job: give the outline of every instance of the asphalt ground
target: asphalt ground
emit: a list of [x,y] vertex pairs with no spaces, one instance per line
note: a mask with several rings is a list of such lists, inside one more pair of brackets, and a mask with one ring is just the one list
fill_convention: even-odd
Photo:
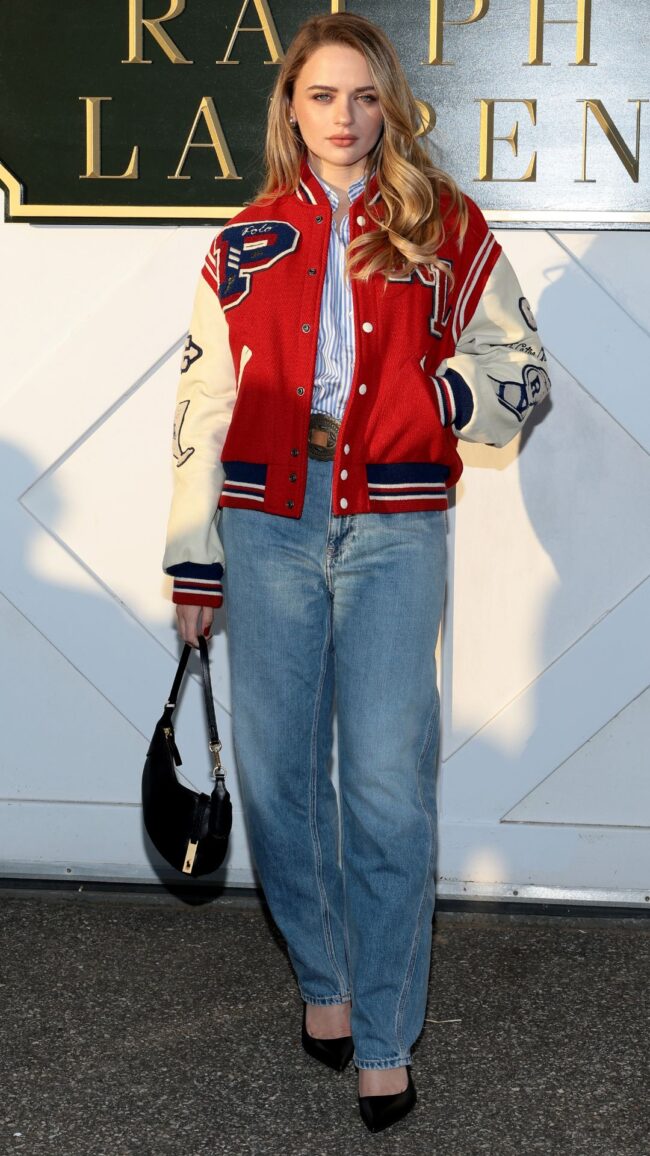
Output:
[[370,1135],[359,1118],[355,1069],[336,1074],[305,1055],[300,1045],[301,1003],[284,947],[264,908],[255,899],[227,898],[191,903],[125,889],[118,893],[0,891],[0,1152],[55,1156],[355,1156],[372,1152],[397,1156],[530,1156],[650,1156],[648,1081],[650,1053],[650,920],[438,914],[435,924],[427,1019],[414,1053],[413,1073],[419,1100],[413,1113],[383,1134]]

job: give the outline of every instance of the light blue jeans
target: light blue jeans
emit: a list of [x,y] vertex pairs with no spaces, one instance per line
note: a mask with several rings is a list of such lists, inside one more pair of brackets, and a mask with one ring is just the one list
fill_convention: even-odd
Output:
[[[430,963],[436,816],[435,779],[439,718],[434,652],[443,602],[446,565],[446,519],[443,511],[337,517],[331,513],[332,463],[310,460],[305,506],[300,520],[227,507],[221,513],[235,749],[250,846],[271,913],[286,941],[303,1000],[317,1005],[350,1001],[356,1066],[381,1070],[411,1063],[410,1049],[423,1027]],[[337,712],[340,809],[330,775],[334,698]]]

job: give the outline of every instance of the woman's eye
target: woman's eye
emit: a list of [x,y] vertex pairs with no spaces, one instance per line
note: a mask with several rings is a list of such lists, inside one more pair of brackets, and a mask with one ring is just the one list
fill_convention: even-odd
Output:
[[[371,94],[361,94],[359,99],[365,103],[370,104],[377,103],[377,97]],[[316,101],[320,102],[329,101],[331,98],[331,94],[327,93],[316,93],[313,98]]]

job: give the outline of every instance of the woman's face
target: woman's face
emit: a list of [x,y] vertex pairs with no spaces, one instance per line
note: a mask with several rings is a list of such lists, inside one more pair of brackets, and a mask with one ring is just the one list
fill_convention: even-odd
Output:
[[341,185],[352,183],[363,175],[366,157],[376,144],[381,132],[383,120],[377,93],[372,81],[367,62],[362,53],[348,46],[331,44],[317,49],[304,64],[295,81],[290,114],[296,118],[314,171],[325,180]]

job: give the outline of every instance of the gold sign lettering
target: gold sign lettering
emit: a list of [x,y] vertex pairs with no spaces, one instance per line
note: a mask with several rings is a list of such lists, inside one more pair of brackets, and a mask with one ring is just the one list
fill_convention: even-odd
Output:
[[346,11],[346,0],[331,0],[331,13],[344,12]]
[[[182,175],[182,170],[186,162],[190,148],[212,148],[216,154],[221,170],[221,176],[215,176],[215,180],[223,180],[242,179],[238,174],[224,134],[222,126],[212,97],[207,96],[202,98],[195,118],[175,173],[167,179],[184,180],[192,179],[189,175]],[[210,136],[210,142],[200,142],[193,140],[202,118],[205,122]]]
[[416,100],[416,104],[421,120],[421,124],[415,135],[416,137],[428,135],[436,126],[436,113],[432,105],[425,101],[420,100]]
[[636,147],[634,153],[630,150],[603,104],[600,100],[588,100],[578,101],[584,105],[583,128],[582,177],[575,183],[595,183],[595,178],[588,181],[587,174],[588,114],[591,112],[628,173],[633,182],[638,183],[639,179],[640,145],[641,107],[642,103],[648,103],[647,99],[631,100],[627,103],[636,103],[637,107],[636,126]]
[[260,23],[259,27],[243,27],[242,22],[249,6],[251,0],[245,0],[243,5],[224,58],[215,62],[221,64],[237,64],[241,62],[234,60],[229,60],[229,55],[240,32],[246,32],[263,33],[266,41],[271,59],[265,60],[263,64],[275,64],[282,60],[284,55],[275,24],[267,0],[253,0]]
[[174,64],[190,64],[194,62],[186,59],[167,31],[160,25],[181,15],[185,8],[186,0],[170,0],[169,9],[165,15],[154,18],[144,19],[144,0],[129,0],[129,57],[120,63],[148,64],[153,62],[144,58],[144,28],[148,31],[168,58]]
[[502,178],[494,177],[494,141],[504,141],[510,144],[513,155],[518,157],[518,137],[519,121],[516,122],[508,135],[497,137],[494,133],[494,105],[499,104],[521,103],[527,108],[533,126],[536,125],[537,100],[480,99],[480,132],[479,181],[500,182],[516,181],[521,182],[534,182],[536,178],[537,151],[533,153],[525,174],[517,178]]
[[101,172],[101,102],[106,101],[112,101],[113,97],[80,97],[80,101],[86,100],[86,172],[79,175],[81,179],[108,179],[115,180],[138,179],[138,166],[139,150],[138,145],[134,146],[128,166],[122,174],[107,174]]
[[544,47],[544,24],[551,24],[576,25],[576,56],[575,65],[584,65],[591,66],[590,53],[591,18],[592,0],[577,0],[577,20],[546,19],[544,14],[545,6],[545,0],[530,0],[529,64],[530,65],[544,65],[543,55]]
[[444,27],[450,25],[469,25],[483,18],[489,9],[489,0],[474,0],[473,11],[468,18],[461,20],[445,20],[444,16],[445,6],[445,0],[430,0],[429,58],[427,63],[435,65],[448,65],[454,63],[443,59],[444,53],[443,41],[444,37]]

